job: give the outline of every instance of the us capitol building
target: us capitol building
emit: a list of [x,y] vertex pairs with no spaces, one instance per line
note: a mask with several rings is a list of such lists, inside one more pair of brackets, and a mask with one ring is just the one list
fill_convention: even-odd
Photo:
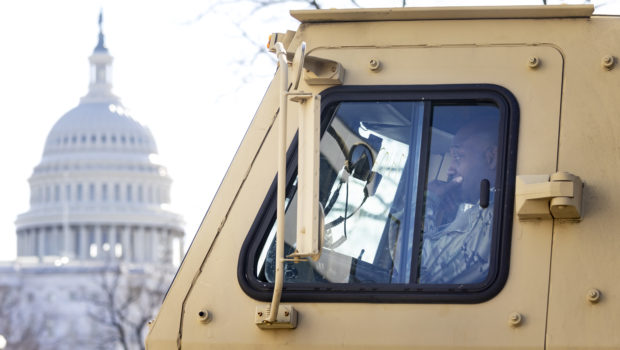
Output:
[[[90,58],[90,82],[88,92],[80,101],[78,106],[69,111],[56,122],[46,140],[42,158],[29,179],[30,191],[30,209],[16,218],[17,260],[12,264],[0,266],[0,341],[4,338],[8,348],[38,349],[43,348],[127,348],[115,333],[115,315],[106,308],[105,299],[127,297],[122,289],[130,288],[135,298],[135,290],[159,283],[160,296],[155,305],[136,299],[121,312],[137,313],[153,311],[146,309],[158,306],[174,271],[173,256],[183,257],[183,217],[169,210],[171,180],[165,167],[156,161],[157,147],[150,130],[130,117],[117,96],[112,93],[111,69],[113,59],[105,45],[100,14],[98,42]],[[28,339],[36,334],[46,340],[31,346]],[[166,276],[154,282],[153,272],[168,271]],[[40,316],[22,316],[35,309]],[[130,324],[124,333],[135,332]],[[144,321],[135,316],[132,322]],[[11,296],[11,289],[19,291]]]
[[60,257],[81,261],[110,259],[120,259],[131,262],[153,262],[172,261],[171,241],[183,237],[182,221],[180,216],[162,208],[169,202],[171,180],[164,166],[153,161],[158,149],[150,131],[127,114],[119,99],[111,91],[111,65],[113,59],[104,45],[104,36],[100,31],[98,43],[89,59],[91,66],[91,79],[88,94],[81,99],[79,105],[68,112],[53,126],[47,138],[41,162],[36,166],[29,181],[31,193],[29,211],[18,216],[16,222],[19,257],[35,256],[41,259]]

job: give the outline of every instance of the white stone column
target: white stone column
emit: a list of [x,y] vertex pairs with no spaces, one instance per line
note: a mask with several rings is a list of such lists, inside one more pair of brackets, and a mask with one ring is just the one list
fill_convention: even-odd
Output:
[[152,230],[152,261],[155,262],[159,263],[160,261],[159,247],[160,245],[160,229],[155,227],[152,227],[151,232]]
[[149,262],[155,262],[158,260],[157,251],[158,233],[156,228],[155,227],[151,227],[148,232],[150,237],[151,238],[147,241],[150,243],[150,246],[146,248],[149,249]]
[[21,254],[22,256],[26,256],[29,255],[28,248],[29,248],[28,243],[28,230],[22,230],[21,233]]
[[94,243],[96,247],[96,258],[100,260],[103,256],[102,234],[102,228],[100,224],[96,224],[94,227]]
[[173,243],[172,230],[170,229],[166,229],[165,232],[165,251],[166,261],[168,262],[172,262],[174,254],[173,249]]
[[17,256],[20,256],[24,254],[22,254],[23,244],[23,238],[22,233],[21,231],[17,231]]
[[74,242],[72,235],[71,229],[68,224],[64,223],[62,227],[62,234],[64,238],[62,250],[61,250],[60,254],[67,257],[71,258],[75,257],[73,244]]
[[181,231],[178,235],[179,243],[179,262],[183,260],[185,252],[184,249],[184,237],[182,232]]
[[157,243],[155,249],[155,261],[159,263],[164,263],[166,262],[165,245],[165,229],[161,228],[157,228],[156,233],[157,231],[157,237],[156,241]]
[[30,229],[26,229],[25,231],[24,229],[24,241],[23,254],[26,256],[30,256],[31,253],[30,252]]
[[133,258],[132,259],[132,255],[131,234],[132,234],[130,226],[125,226],[122,235],[122,244],[123,260],[127,262],[131,262]]
[[46,233],[44,228],[38,228],[40,229],[36,229],[37,235],[38,245],[37,254],[40,259],[42,259],[45,254],[44,251],[46,240],[45,233]]
[[54,226],[53,230],[54,238],[54,244],[52,253],[55,255],[61,256],[63,251],[64,251],[64,237],[62,233],[62,229],[61,226]]
[[35,228],[31,228],[30,237],[30,255],[33,256],[37,256],[37,248],[38,242],[37,240],[38,238],[37,234],[37,230]]
[[31,228],[27,231],[29,231],[28,236],[28,255],[31,256],[36,256],[36,233],[35,229]]
[[136,234],[134,237],[135,259],[133,259],[137,262],[143,262],[145,256],[144,251],[145,247],[144,242],[145,244],[145,230],[144,226],[138,226]]
[[148,229],[145,226],[144,231],[144,235],[143,237],[144,241],[143,257],[143,261],[148,262],[152,261],[152,230]]
[[89,236],[85,225],[81,225],[79,226],[78,227],[78,234],[80,238],[79,254],[79,258],[82,260],[86,260],[89,256],[90,255],[89,250],[89,242],[88,244]]
[[109,227],[108,233],[108,237],[110,248],[110,255],[112,260],[118,259],[117,258],[116,253],[117,233],[117,228],[114,224]]
[[49,230],[47,229],[44,230],[46,239],[46,246],[44,250],[45,255],[55,255],[56,237],[56,232],[54,227],[52,225]]

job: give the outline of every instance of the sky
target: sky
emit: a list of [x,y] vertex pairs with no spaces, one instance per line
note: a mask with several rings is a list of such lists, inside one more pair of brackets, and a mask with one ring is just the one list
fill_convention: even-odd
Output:
[[[46,137],[56,120],[79,103],[79,98],[87,93],[89,78],[88,57],[97,43],[99,10],[103,8],[103,25],[106,45],[113,56],[113,91],[136,120],[149,127],[157,142],[160,158],[173,180],[171,197],[173,210],[185,217],[186,245],[192,240],[246,131],[275,70],[275,59],[267,54],[256,55],[258,48],[267,42],[270,33],[296,29],[299,23],[287,14],[290,9],[309,8],[302,0],[254,11],[250,1],[230,0],[211,1],[169,0],[138,1],[104,0],[2,0],[0,4],[0,158],[0,261],[14,259],[16,254],[15,221],[17,215],[29,209],[29,188],[27,180],[41,158]],[[415,6],[518,4],[539,4],[543,1],[482,0],[477,1],[415,0]],[[620,1],[594,1],[598,13],[620,13]],[[367,7],[400,6],[402,0],[358,1],[359,5]],[[351,0],[319,1],[325,7],[352,7]],[[548,0],[549,5],[560,2]]]

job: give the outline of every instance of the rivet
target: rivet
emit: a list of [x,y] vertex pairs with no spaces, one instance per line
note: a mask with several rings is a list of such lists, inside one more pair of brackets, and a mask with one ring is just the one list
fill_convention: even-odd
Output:
[[530,56],[528,60],[528,66],[531,68],[537,68],[540,64],[540,60],[539,58],[535,56]]
[[510,314],[509,319],[509,324],[514,327],[515,327],[519,326],[522,322],[523,318],[521,314],[517,312],[514,312]]
[[588,301],[594,304],[594,303],[598,303],[600,301],[601,295],[600,291],[597,289],[593,288],[589,290],[588,289],[587,295],[586,297]]
[[198,313],[198,321],[202,323],[206,323],[210,322],[211,318],[211,316],[208,310],[200,310]]
[[605,69],[610,70],[614,67],[615,63],[616,60],[614,56],[610,55],[607,55],[602,58],[602,65]]
[[379,60],[372,58],[374,59],[370,59],[369,64],[369,68],[371,71],[375,71],[379,70],[381,66],[381,62]]
[[289,316],[289,312],[287,310],[286,312],[285,310],[284,315],[288,317]]

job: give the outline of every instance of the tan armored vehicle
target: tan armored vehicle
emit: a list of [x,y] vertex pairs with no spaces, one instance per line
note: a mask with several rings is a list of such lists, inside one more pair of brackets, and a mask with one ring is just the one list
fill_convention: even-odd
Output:
[[270,46],[279,61],[279,68],[181,266],[147,338],[147,349],[332,349],[518,349],[608,349],[620,347],[620,148],[620,17],[594,16],[592,5],[455,8],[418,8],[292,11],[292,15],[302,23],[296,32],[272,35]]

